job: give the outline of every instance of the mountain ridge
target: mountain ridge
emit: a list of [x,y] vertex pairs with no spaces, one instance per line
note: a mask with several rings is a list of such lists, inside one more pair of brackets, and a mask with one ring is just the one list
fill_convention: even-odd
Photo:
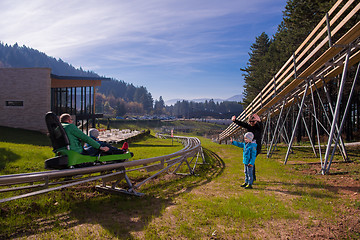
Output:
[[165,105],[170,106],[170,105],[174,105],[176,102],[180,101],[180,102],[184,100],[184,101],[195,102],[200,103],[198,102],[203,102],[213,100],[215,102],[233,101],[239,102],[242,101],[243,96],[241,95],[243,94],[238,94],[226,99],[212,98],[208,98],[190,99],[192,100],[184,99],[173,99],[167,100],[165,101]]

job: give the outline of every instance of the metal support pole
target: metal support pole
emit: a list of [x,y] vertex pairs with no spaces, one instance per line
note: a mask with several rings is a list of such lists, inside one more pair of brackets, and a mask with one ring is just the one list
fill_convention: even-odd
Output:
[[[344,143],[340,134],[340,141],[339,148],[341,153],[344,160],[346,160],[348,157]],[[323,79],[324,85],[324,90],[326,94],[327,99],[329,103],[329,108],[332,115],[334,118],[334,111],[331,103],[331,99],[328,91],[327,90],[324,80]],[[338,125],[336,123],[336,129],[338,135],[339,133]],[[327,115],[326,115],[328,119],[328,121],[331,125],[331,122]],[[329,134],[330,136],[330,133]]]
[[337,143],[338,143],[340,135],[341,135],[342,129],[343,128],[347,113],[349,109],[351,102],[352,97],[356,84],[357,79],[358,77],[360,65],[360,63],[359,62],[358,66],[353,83],[349,96],[348,100],[344,113],[340,126],[339,132],[340,132],[337,137],[335,142],[335,146],[334,146],[330,160],[328,166],[326,170],[326,172],[329,172],[330,166],[332,162],[334,155]]
[[[284,121],[283,129],[285,137],[284,140],[287,145],[289,142],[289,138],[287,132],[287,130],[285,126],[285,122]],[[289,112],[287,113],[290,113],[290,109]]]
[[[304,125],[307,135],[309,138],[310,143],[312,147],[312,149],[316,157],[317,157],[317,153],[315,147],[311,138],[311,136],[308,128],[307,125],[306,121],[303,115],[303,113],[301,113],[301,117],[303,121]],[[299,103],[299,100],[298,101]]]
[[[350,55],[350,51],[348,51],[346,55],[345,62],[342,75],[341,82],[339,88],[339,90],[336,104],[331,127],[328,143],[325,154],[324,162],[324,166],[321,171],[323,175],[327,173],[328,173],[330,166],[330,162],[328,167],[328,162],[331,149],[331,145],[334,135],[335,129],[337,125],[338,117],[339,115],[341,102],[343,94],[344,86],[345,84],[347,71],[348,63]],[[334,148],[336,148],[338,144],[335,144]],[[341,135],[341,132],[339,132],[338,135]]]
[[[289,140],[286,128],[285,129],[286,119],[288,119],[289,113],[290,115],[290,111],[289,109],[285,117],[281,127],[280,130],[281,128],[281,132],[280,132],[282,137],[283,137],[285,143],[288,144],[289,142]],[[293,152],[292,149],[291,152]],[[282,133],[283,131],[283,135]]]
[[293,141],[295,136],[297,127],[300,119],[301,115],[305,100],[306,96],[309,86],[309,81],[307,81],[306,84],[305,90],[300,107],[298,115],[294,126],[292,134],[287,151],[286,156],[284,162],[284,164],[286,164],[289,156],[290,150],[292,146]]
[[326,18],[327,30],[329,42],[329,47],[333,47],[332,46],[331,31],[329,17],[328,13],[326,13]]
[[[273,148],[273,149],[272,151],[270,147],[270,152],[271,150],[270,154],[268,154],[268,158],[270,158],[271,157],[273,152],[276,148],[277,143],[282,131],[283,128],[285,130],[285,134],[286,132],[285,126],[286,120],[290,111],[287,111],[286,115],[282,124],[281,123],[281,127],[279,129],[278,134],[276,134],[276,130],[275,129],[274,138],[276,137],[275,144]],[[284,136],[283,138],[285,139]],[[287,137],[287,134],[286,135]],[[288,139],[287,140],[288,142]]]
[[[318,145],[320,158],[321,168],[323,167],[322,154],[321,149],[320,134],[318,125],[318,121],[316,113],[316,109],[314,97],[312,88],[310,88],[311,92],[311,95],[313,107],[315,121],[315,125],[317,134]],[[313,82],[316,87],[316,84],[314,80],[312,79]]]
[[277,95],[276,90],[276,79],[274,75],[274,79],[273,77],[274,81],[273,82],[274,88],[274,97]]
[[[262,141],[260,142],[264,143],[266,138],[265,139],[265,135],[269,136],[268,128],[268,127],[270,124],[271,115],[270,117],[270,110],[268,113],[268,116],[266,120],[265,128],[264,128],[265,130],[262,137]],[[268,137],[266,141],[266,147],[267,149],[267,145],[269,142],[269,137]]]
[[272,153],[272,147],[275,141],[275,138],[277,141],[276,135],[277,137],[277,133],[280,123],[280,122],[284,108],[285,102],[285,100],[282,105],[281,110],[279,114],[279,115],[276,126],[274,131],[273,138],[270,144],[270,148],[268,150],[267,154],[267,158],[269,158],[270,154],[271,151]]
[[[271,134],[271,123],[272,125],[271,118],[271,114],[269,111],[269,119],[268,130],[267,139],[267,143],[270,144]],[[272,108],[271,111],[272,113]]]
[[297,76],[296,63],[295,53],[293,53],[293,57],[294,69],[294,77],[296,80]]
[[[329,124],[331,125],[331,121],[327,113],[327,111],[321,98],[319,93],[319,89],[317,87],[314,80],[313,80],[317,95],[321,105],[326,118]],[[340,140],[339,149],[344,160],[347,158],[347,154],[344,143],[340,134]],[[329,94],[327,90],[325,81],[322,78],[324,91],[326,94],[326,96],[329,103],[329,108],[332,115],[333,115],[333,111]],[[327,134],[328,135],[330,135],[329,131],[328,131],[322,123],[318,120],[317,119],[318,124],[320,124],[323,129]],[[338,131],[338,128],[337,129]]]
[[[266,117],[266,122],[264,128],[263,134],[262,137],[261,142],[264,146],[265,142],[265,136],[267,132],[266,129],[267,131],[267,127],[269,120],[269,114],[267,118]],[[267,141],[266,143],[266,148],[267,146]]]

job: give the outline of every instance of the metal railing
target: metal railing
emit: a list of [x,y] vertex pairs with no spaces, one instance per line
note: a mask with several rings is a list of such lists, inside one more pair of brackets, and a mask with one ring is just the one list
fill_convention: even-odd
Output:
[[[185,163],[187,166],[190,174],[194,174],[200,156],[205,163],[200,140],[198,138],[190,137],[174,136],[173,138],[178,140],[183,144],[184,148],[174,153],[162,156],[131,161],[80,168],[39,172],[5,175],[0,176],[0,188],[0,193],[25,190],[29,191],[33,189],[36,190],[26,193],[21,193],[15,196],[0,199],[0,203],[22,198],[33,196],[64,188],[102,179],[103,184],[96,187],[100,190],[104,190],[112,192],[119,192],[136,195],[143,195],[135,191],[143,184],[156,176],[173,167],[174,167],[173,173],[177,173],[181,165]],[[132,171],[137,171],[145,168],[149,172],[159,171],[136,185],[133,185],[126,173]],[[129,186],[127,190],[118,188],[118,185],[124,178]],[[158,137],[167,138],[170,136],[164,135],[158,135]],[[111,182],[111,185],[106,185]]]

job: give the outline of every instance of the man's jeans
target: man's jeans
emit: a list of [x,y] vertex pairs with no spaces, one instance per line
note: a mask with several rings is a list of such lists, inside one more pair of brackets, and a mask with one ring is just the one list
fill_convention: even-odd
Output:
[[252,185],[253,183],[253,166],[244,165],[245,181],[245,183]]

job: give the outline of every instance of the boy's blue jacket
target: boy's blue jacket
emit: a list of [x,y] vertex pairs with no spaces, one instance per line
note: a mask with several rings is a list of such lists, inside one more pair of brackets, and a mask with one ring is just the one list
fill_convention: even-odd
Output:
[[234,141],[233,140],[232,144],[239,147],[244,148],[243,153],[243,163],[246,165],[250,164],[253,165],[255,164],[256,153],[257,145],[255,142],[250,143],[246,143]]

